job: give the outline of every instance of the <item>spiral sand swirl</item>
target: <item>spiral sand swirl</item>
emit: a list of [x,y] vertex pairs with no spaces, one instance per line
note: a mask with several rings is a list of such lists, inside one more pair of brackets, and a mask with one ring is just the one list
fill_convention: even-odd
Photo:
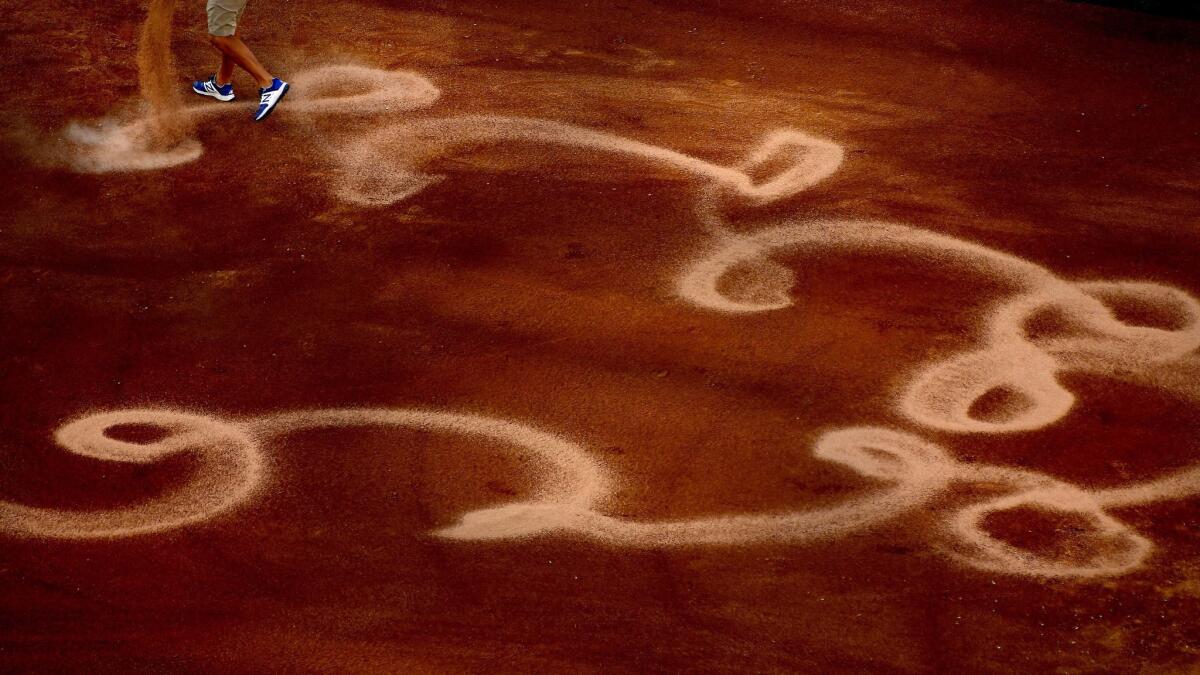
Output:
[[[189,485],[142,505],[95,513],[73,513],[0,502],[0,530],[23,537],[119,537],[165,530],[206,521],[247,503],[265,484],[263,448],[280,445],[292,431],[316,427],[402,426],[532,451],[549,470],[533,477],[543,482],[530,498],[472,511],[433,534],[452,541],[497,541],[539,536],[572,536],[629,547],[725,546],[772,542],[797,544],[871,528],[923,506],[943,512],[942,524],[929,534],[931,545],[957,563],[993,573],[1082,578],[1126,573],[1140,568],[1153,552],[1153,543],[1108,512],[1113,509],[1195,496],[1200,490],[1200,464],[1131,485],[1091,490],[1030,470],[956,461],[949,452],[911,432],[868,426],[829,431],[816,438],[811,455],[853,470],[875,486],[829,508],[661,521],[632,521],[605,514],[618,478],[585,448],[563,437],[518,422],[477,415],[422,409],[342,409],[289,412],[236,421],[178,411],[140,409],[100,413],[68,423],[56,435],[64,449],[104,461],[145,462],[180,452],[192,452],[203,461]],[[742,234],[723,222],[722,203],[759,206],[790,198],[834,174],[845,157],[840,145],[791,128],[771,131],[737,163],[728,166],[637,140],[549,120],[506,116],[472,115],[391,120],[348,142],[335,154],[332,190],[342,200],[364,208],[383,207],[408,199],[442,178],[425,171],[431,160],[465,151],[513,143],[551,145],[641,161],[694,180],[699,186],[693,215],[705,249],[674,281],[678,297],[704,310],[742,315],[790,308],[796,277],[777,258],[830,251],[881,253],[997,282],[1006,291],[980,314],[976,346],[938,359],[914,371],[895,397],[896,410],[916,428],[963,435],[1028,433],[1060,422],[1078,403],[1059,377],[1068,372],[1148,374],[1194,356],[1200,344],[1200,302],[1183,290],[1148,281],[1069,280],[1017,256],[957,238],[902,224],[840,219],[779,221]],[[293,81],[297,92],[280,116],[411,114],[434,104],[439,90],[418,74],[333,65],[299,74]],[[204,150],[195,140],[164,152],[147,152],[132,141],[144,133],[145,120],[106,129],[78,127],[69,132],[80,146],[72,166],[93,172],[157,169],[197,160]],[[990,534],[985,520],[996,513],[1027,507],[1071,516],[1085,524],[1070,555],[1041,554],[1021,549]],[[134,422],[164,428],[168,437],[147,447],[114,441],[103,434],[111,425]],[[955,507],[937,507],[936,502],[956,487],[986,486],[997,495]],[[1120,318],[1119,308],[1133,304],[1163,318],[1168,327],[1130,324]],[[188,107],[182,114],[193,124],[235,110],[219,103]],[[976,404],[995,393],[1010,401],[998,414],[981,415]],[[1173,391],[1200,403],[1193,381],[1172,383]],[[732,288],[723,283],[734,268],[755,271]],[[1048,315],[1064,330],[1041,334],[1035,324]]]

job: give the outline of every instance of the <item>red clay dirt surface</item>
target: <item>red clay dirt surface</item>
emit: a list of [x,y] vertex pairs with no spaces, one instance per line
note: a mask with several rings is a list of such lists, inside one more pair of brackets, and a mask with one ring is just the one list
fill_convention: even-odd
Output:
[[[1200,404],[1193,298],[1200,296],[1200,23],[1056,1],[801,2],[784,0],[458,1],[251,0],[239,33],[294,89],[268,122],[253,124],[254,84],[239,71],[228,114],[197,115],[181,148],[201,154],[165,167],[91,173],[64,137],[104,118],[139,119],[137,49],[146,6],[133,1],[31,0],[0,11],[1,111],[0,216],[0,672],[304,672],[879,672],[1198,672],[1200,656]],[[764,200],[726,194],[710,204],[712,180],[768,182],[787,157],[750,157],[775,130],[792,130],[829,154],[808,182]],[[406,73],[420,104],[322,110],[304,73]],[[187,81],[214,71],[200,0],[176,8],[172,48],[186,105]],[[1065,297],[1020,317],[1025,336],[987,343],[990,317],[1032,287]],[[998,357],[971,363],[914,400],[915,382],[957,356],[993,347]],[[685,282],[727,243],[746,256],[700,292]],[[745,242],[772,226],[841,243],[756,248]],[[70,450],[166,446],[165,458],[87,457]],[[362,94],[362,81],[331,77],[321,96]],[[607,476],[586,498],[572,470]],[[965,414],[942,403],[979,384]],[[1013,373],[993,388],[989,367]],[[637,152],[598,146],[640,141]],[[1141,324],[1126,340],[1107,333]]]

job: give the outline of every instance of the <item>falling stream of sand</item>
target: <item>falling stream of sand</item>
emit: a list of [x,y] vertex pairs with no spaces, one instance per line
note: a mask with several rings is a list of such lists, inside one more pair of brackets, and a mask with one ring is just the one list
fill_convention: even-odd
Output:
[[137,58],[139,86],[141,96],[149,108],[144,140],[146,148],[164,150],[175,146],[187,138],[191,130],[190,117],[184,113],[182,99],[171,49],[171,32],[176,0],[148,0],[148,13],[140,34]]

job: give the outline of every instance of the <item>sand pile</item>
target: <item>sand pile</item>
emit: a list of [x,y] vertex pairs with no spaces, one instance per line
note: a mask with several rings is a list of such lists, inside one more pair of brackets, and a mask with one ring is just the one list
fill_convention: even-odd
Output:
[[149,0],[148,12],[140,34],[137,58],[141,105],[130,114],[114,116],[97,124],[71,123],[64,131],[65,148],[56,147],[49,151],[55,156],[40,158],[56,164],[65,164],[79,171],[91,173],[118,171],[161,169],[195,160],[202,154],[202,146],[190,137],[194,118],[184,105],[171,51],[171,32],[176,0]]

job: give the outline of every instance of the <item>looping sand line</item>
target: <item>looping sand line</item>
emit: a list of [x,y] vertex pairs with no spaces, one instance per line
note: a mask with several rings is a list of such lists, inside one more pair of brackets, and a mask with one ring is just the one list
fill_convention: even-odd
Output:
[[524,529],[521,534],[574,534],[620,546],[657,547],[746,544],[767,542],[796,543],[832,537],[871,527],[894,518],[927,501],[945,486],[949,474],[944,468],[950,460],[942,450],[915,437],[884,429],[869,428],[831,432],[817,439],[813,456],[843,465],[888,486],[826,508],[781,513],[728,515],[719,517],[657,521],[631,521],[608,516],[590,508],[556,511],[523,503],[478,510],[465,514],[458,524],[436,532],[441,537],[465,540],[510,539],[518,530],[510,524],[515,521],[540,523],[537,529]]
[[[129,409],[88,415],[68,422],[55,432],[54,438],[62,448],[78,455],[106,462],[148,464],[185,453],[195,458],[195,466],[187,482],[150,500],[125,507],[96,511],[78,511],[31,507],[0,500],[0,530],[11,535],[62,539],[113,538],[164,531],[205,521],[247,500],[259,487],[266,472],[266,464],[256,440],[239,427],[212,417],[186,412],[157,409]],[[125,442],[106,435],[108,430],[123,425],[140,425],[154,427],[165,433],[165,437],[150,443]]]
[[[441,118],[427,118],[386,125],[340,147],[328,149],[338,167],[332,192],[345,201],[362,206],[387,206],[410,197],[442,178],[421,171],[427,161],[473,148],[504,143],[533,143],[555,145],[640,159],[657,166],[669,167],[719,186],[752,205],[765,204],[797,194],[834,173],[843,161],[842,146],[789,128],[773,131],[736,167],[721,166],[687,154],[617,135],[542,119],[505,116],[467,115]],[[387,71],[356,65],[333,65],[302,72],[292,78],[293,94],[279,112],[280,117],[373,116],[415,111],[434,105],[441,91],[423,76],[407,71]],[[203,153],[203,146],[195,139],[180,139],[169,146],[155,141],[167,104],[163,103],[147,115],[125,123],[109,120],[93,125],[72,123],[63,135],[75,147],[68,162],[76,171],[91,173],[156,170],[196,161]],[[188,129],[206,119],[244,111],[242,106],[218,103],[183,106],[174,101],[169,107],[171,117]],[[760,167],[777,164],[783,166],[767,178],[757,179],[751,173]]]
[[[1103,511],[1104,503],[1082,489],[1033,471],[957,462],[941,448],[913,435],[875,426],[840,429],[821,434],[813,446],[813,457],[840,464],[879,485],[829,507],[796,511],[638,522],[606,515],[602,509],[617,484],[606,467],[581,445],[525,424],[485,416],[424,409],[365,409],[311,410],[276,414],[235,422],[188,412],[154,409],[136,409],[98,413],[67,422],[54,437],[67,450],[99,461],[149,464],[186,452],[199,460],[188,482],[158,497],[127,507],[88,512],[41,508],[0,501],[0,531],[13,536],[70,539],[116,538],[164,531],[208,521],[250,500],[262,487],[267,474],[261,448],[289,434],[320,428],[376,427],[413,429],[493,442],[519,452],[530,452],[552,469],[530,468],[539,482],[530,498],[466,512],[457,523],[431,533],[442,538],[464,541],[514,540],[537,536],[577,536],[613,545],[645,548],[811,542],[869,529],[924,506],[956,484],[986,484],[1006,488],[1009,493],[952,511],[940,531],[939,548],[962,564],[993,572],[1046,576],[1084,577],[1125,573],[1139,566],[1153,549],[1149,541]],[[1077,514],[1086,521],[1093,544],[1063,560],[1030,554],[988,534],[983,521],[989,514],[1025,506]],[[148,443],[125,442],[106,433],[119,425],[149,425],[164,432],[162,439]]]
[[[721,185],[752,204],[764,204],[796,194],[834,173],[841,163],[844,154],[840,145],[793,130],[778,130],[768,135],[754,152],[737,168],[724,167],[680,152],[616,135],[549,120],[504,116],[472,115],[418,120],[383,127],[352,143],[342,157],[343,179],[335,191],[343,200],[363,206],[386,206],[407,198],[441,177],[424,174],[420,168],[426,161],[482,146],[504,143],[531,143],[561,146],[639,159],[658,166],[664,166]],[[758,165],[781,158],[787,160],[783,169],[763,180],[757,180],[748,172]]]
[[[917,438],[881,428],[830,432],[816,441],[815,457],[838,463],[890,486],[829,508],[788,513],[731,516],[660,522],[634,522],[607,516],[597,510],[610,495],[615,484],[606,468],[582,447],[556,435],[523,424],[485,416],[420,409],[336,409],[289,412],[234,422],[187,412],[153,409],[135,409],[92,414],[66,423],[54,435],[58,443],[70,452],[104,462],[152,463],[185,452],[200,460],[188,482],[164,495],[129,507],[90,512],[37,508],[0,500],[0,530],[15,536],[59,538],[113,538],[164,531],[209,520],[248,500],[261,486],[267,472],[260,448],[288,434],[317,428],[390,427],[445,433],[486,440],[534,455],[553,469],[536,473],[540,484],[530,499],[469,512],[456,524],[435,533],[441,537],[462,540],[502,540],[552,533],[572,533],[620,545],[657,546],[745,543],[763,541],[793,542],[832,536],[864,528],[894,517],[930,499],[950,479],[949,460],[944,451]],[[109,430],[122,425],[153,426],[165,434],[160,440],[148,443],[125,442],[107,435]]]
[[[934,362],[916,372],[896,400],[899,413],[918,425],[953,433],[1010,433],[1041,429],[1062,419],[1074,406],[1076,396],[1061,384],[1058,374],[1074,370],[1100,373],[1145,372],[1193,354],[1200,345],[1200,302],[1181,290],[1150,282],[1069,281],[1030,261],[971,242],[894,223],[836,220],[784,223],[744,235],[730,230],[720,213],[723,199],[731,195],[752,206],[789,198],[832,175],[844,160],[841,146],[788,128],[770,133],[741,163],[728,167],[632,139],[547,120],[503,116],[469,115],[404,121],[372,131],[332,153],[337,169],[333,191],[343,200],[363,206],[385,206],[410,197],[442,178],[422,171],[430,161],[481,146],[515,142],[549,144],[637,159],[702,179],[695,216],[711,237],[711,248],[677,279],[678,295],[702,308],[729,313],[762,312],[790,307],[795,275],[771,256],[826,248],[879,252],[915,259],[1001,282],[1012,293],[988,309],[977,347]],[[625,546],[723,545],[768,541],[801,542],[867,528],[926,503],[956,482],[1004,487],[1004,494],[954,510],[940,530],[940,549],[965,565],[992,572],[1045,576],[1084,577],[1126,573],[1140,566],[1152,550],[1152,543],[1104,510],[1196,495],[1200,490],[1200,464],[1135,485],[1090,491],[1033,471],[961,463],[916,436],[879,428],[842,429],[818,438],[813,455],[846,466],[886,486],[830,507],[796,512],[643,522],[612,518],[597,510],[610,491],[608,473],[579,446],[526,425],[483,417],[424,410],[347,409],[284,413],[236,424],[174,411],[134,410],[90,416],[64,426],[56,436],[65,449],[108,461],[143,462],[190,450],[204,461],[190,484],[137,507],[86,514],[0,503],[0,528],[20,536],[113,537],[164,530],[206,520],[248,499],[263,478],[258,444],[284,434],[313,427],[370,426],[403,427],[478,437],[534,452],[565,478],[545,481],[532,499],[469,512],[437,535],[460,540],[510,539],[548,533],[573,534]],[[434,104],[441,92],[419,74],[334,65],[297,75],[295,92],[283,115],[348,115],[420,110]],[[191,139],[162,150],[163,115],[174,103],[158,104],[158,115],[123,124],[68,128],[66,135],[79,149],[70,163],[78,170],[96,172],[161,169],[198,159],[204,148]],[[987,533],[988,516],[1021,507],[1072,515],[1086,523],[1088,541],[1057,557],[1022,550]],[[107,426],[135,421],[164,427],[171,435],[152,445],[122,443],[102,435]],[[181,127],[238,109],[208,103],[172,112]],[[1119,308],[1132,305],[1168,319],[1171,328],[1135,325],[1120,319]],[[994,393],[1008,398],[1007,406],[983,415],[976,406]],[[1067,329],[1040,334],[1034,324],[1050,314]],[[738,288],[722,288],[722,281],[734,267],[745,273]],[[172,4],[156,0],[158,22]],[[754,176],[770,166],[768,179]]]
[[[1105,511],[1092,494],[1077,487],[1053,480],[1053,485],[1026,490],[966,506],[951,515],[946,525],[944,551],[963,564],[989,572],[1047,577],[1094,577],[1124,574],[1140,568],[1154,548],[1151,541]],[[984,528],[984,520],[989,515],[1019,508],[1032,508],[1080,518],[1088,530],[1073,534],[1070,551],[1061,559],[1029,552],[993,536]],[[1081,543],[1085,536],[1090,542]]]
[[[1180,289],[1150,282],[1114,281],[1070,282],[1031,262],[973,243],[893,223],[832,220],[784,223],[741,236],[727,231],[677,279],[676,290],[681,297],[708,310],[744,314],[789,308],[794,277],[778,273],[751,277],[758,288],[725,289],[721,282],[732,269],[776,265],[771,256],[811,253],[821,249],[881,252],[934,263],[1000,282],[1014,293],[988,309],[978,347],[930,364],[916,372],[897,398],[898,412],[917,424],[948,432],[993,434],[1037,430],[1058,422],[1074,407],[1076,397],[1059,382],[1058,373],[1076,370],[1096,373],[1147,372],[1193,355],[1200,346],[1200,302]],[[1200,495],[1200,463],[1150,481],[1117,488],[1086,490],[1035,472],[957,464],[953,477],[966,483],[991,482],[1009,487],[1009,493],[959,509],[947,521],[942,549],[961,563],[986,571],[1041,576],[1084,577],[1127,573],[1139,567],[1153,549],[1152,543],[1104,510]],[[1032,508],[1076,517],[1086,523],[1088,544],[1076,543],[1066,560],[1042,557],[989,535],[984,524],[988,515],[1019,508]],[[1121,307],[1133,307],[1165,319],[1171,328],[1128,324],[1117,315]],[[998,391],[1016,400],[998,415],[983,417],[974,409],[981,399]],[[1060,330],[1040,335],[1033,325],[1039,314],[1054,313]],[[1200,387],[1184,388],[1200,403]]]
[[[720,287],[723,278],[737,266],[771,264],[770,256],[827,249],[884,252],[924,260],[994,280],[1012,288],[1018,294],[993,306],[986,315],[981,346],[937,362],[917,372],[899,398],[899,411],[916,423],[943,431],[962,433],[999,433],[1040,429],[1060,420],[1074,406],[1074,395],[1059,383],[1057,373],[1073,370],[1100,372],[1145,368],[1180,358],[1200,348],[1200,302],[1181,290],[1150,282],[1071,282],[1025,260],[969,242],[902,225],[882,222],[831,220],[793,223],[766,228],[749,235],[721,237],[715,248],[690,265],[676,283],[679,296],[709,310],[744,314],[791,307],[791,277],[778,276],[778,287],[756,289],[757,301],[733,297]],[[1130,325],[1122,321],[1106,301],[1132,304],[1170,318],[1177,328]],[[972,406],[998,388],[1017,398],[1023,404],[994,420],[972,415]],[[1029,322],[1042,312],[1055,312],[1068,329],[1064,335],[1031,336]]]
[[[490,440],[504,446],[530,452],[555,470],[539,476],[542,480],[535,501],[538,505],[588,506],[596,502],[611,489],[611,482],[606,469],[579,446],[550,433],[522,424],[480,415],[454,413],[424,409],[395,409],[349,408],[289,412],[261,417],[245,423],[245,428],[257,437],[265,440],[300,431],[323,428],[370,427],[388,427],[447,433]],[[552,481],[547,477],[552,473],[562,474],[562,480]]]

